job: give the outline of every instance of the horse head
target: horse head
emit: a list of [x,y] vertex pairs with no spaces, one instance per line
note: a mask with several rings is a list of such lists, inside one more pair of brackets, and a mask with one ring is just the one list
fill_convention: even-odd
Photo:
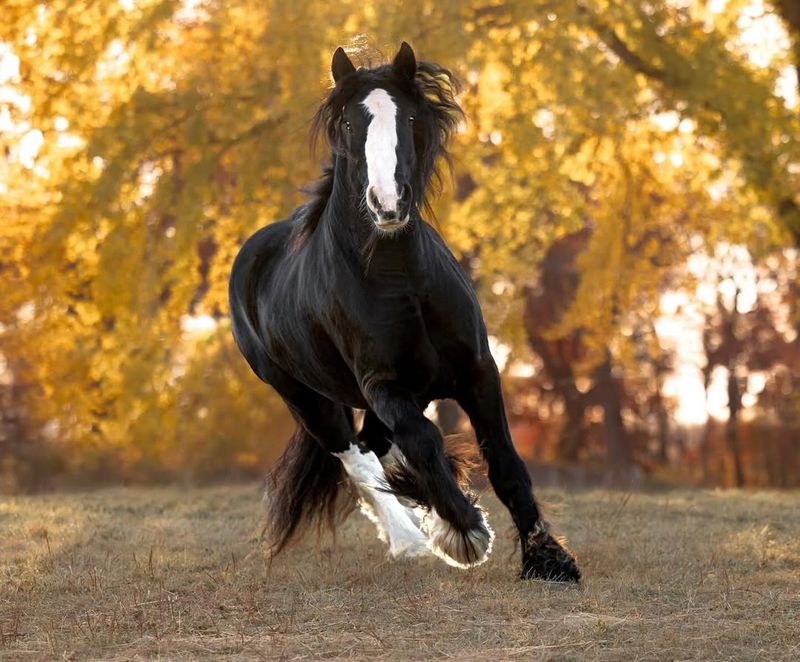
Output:
[[379,233],[390,234],[408,226],[420,207],[428,207],[429,194],[441,184],[437,164],[441,156],[447,159],[446,145],[462,114],[455,98],[457,85],[451,73],[435,64],[418,62],[411,47],[404,41],[391,64],[370,68],[356,68],[341,46],[334,52],[331,68],[335,85],[317,112],[312,132],[312,140],[323,130],[334,155],[345,160],[349,188]]

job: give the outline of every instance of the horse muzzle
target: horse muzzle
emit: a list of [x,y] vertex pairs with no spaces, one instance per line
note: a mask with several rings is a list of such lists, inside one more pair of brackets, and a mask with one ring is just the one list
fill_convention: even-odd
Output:
[[410,216],[411,192],[410,186],[406,184],[402,187],[399,195],[391,201],[391,207],[382,205],[372,186],[367,190],[367,205],[372,215],[375,226],[382,232],[393,232],[401,229],[408,224]]
[[397,231],[405,227],[409,221],[409,214],[407,213],[401,218],[396,215],[387,218],[382,215],[374,219],[374,224],[380,231],[385,233]]

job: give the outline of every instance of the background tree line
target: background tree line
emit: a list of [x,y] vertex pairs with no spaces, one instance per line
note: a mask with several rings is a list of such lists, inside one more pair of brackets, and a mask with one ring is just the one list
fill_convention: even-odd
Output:
[[[232,345],[226,307],[227,274],[238,246],[255,229],[280,218],[303,198],[298,188],[318,175],[320,155],[308,158],[308,123],[327,86],[330,53],[341,43],[365,64],[379,61],[405,38],[422,57],[449,66],[464,83],[460,98],[468,117],[453,146],[456,177],[436,206],[437,224],[476,283],[503,363],[517,442],[532,461],[578,464],[602,477],[626,480],[649,472],[670,479],[735,484],[797,485],[800,468],[798,281],[800,138],[797,110],[800,17],[793,2],[573,0],[338,2],[158,0],[9,0],[0,9],[0,469],[3,490],[51,484],[51,476],[109,479],[205,478],[260,473],[291,427],[281,402],[252,376]],[[456,430],[461,422],[442,406],[440,420]]]

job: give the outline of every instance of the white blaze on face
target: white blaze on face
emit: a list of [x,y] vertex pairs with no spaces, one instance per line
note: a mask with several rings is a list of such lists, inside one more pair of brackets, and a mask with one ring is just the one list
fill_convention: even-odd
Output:
[[372,188],[383,210],[394,212],[397,208],[398,196],[395,175],[397,163],[396,147],[398,141],[396,123],[397,107],[386,90],[378,88],[368,94],[362,103],[371,117],[367,132],[365,147],[368,175],[368,191]]

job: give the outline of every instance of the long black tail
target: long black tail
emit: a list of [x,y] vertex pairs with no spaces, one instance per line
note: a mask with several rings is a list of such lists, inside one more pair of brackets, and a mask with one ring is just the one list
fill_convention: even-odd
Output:
[[267,511],[267,522],[265,530],[272,555],[279,553],[298,534],[309,528],[316,528],[318,532],[326,525],[333,530],[338,514],[350,512],[354,504],[354,498],[340,460],[327,451],[299,425],[278,461],[268,476],[264,500]]

